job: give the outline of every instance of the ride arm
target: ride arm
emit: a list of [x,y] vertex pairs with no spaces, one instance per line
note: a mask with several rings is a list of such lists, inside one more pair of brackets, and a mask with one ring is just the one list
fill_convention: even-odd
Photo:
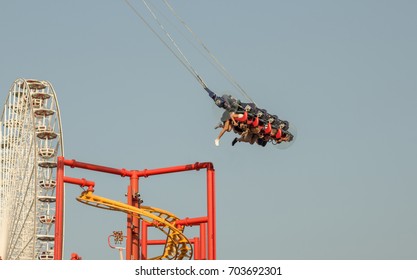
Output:
[[217,96],[214,92],[209,89],[206,84],[203,80],[198,74],[196,77],[199,82],[201,85],[207,92],[212,99],[213,99],[214,101]]
[[211,90],[207,87],[204,87],[204,88],[208,94],[210,98],[214,100],[215,101],[216,101],[217,95]]
[[211,90],[207,87],[205,86],[204,88],[208,94],[211,99],[213,99],[213,100],[218,107],[223,109],[227,110],[231,109],[230,104],[222,97],[218,96]]

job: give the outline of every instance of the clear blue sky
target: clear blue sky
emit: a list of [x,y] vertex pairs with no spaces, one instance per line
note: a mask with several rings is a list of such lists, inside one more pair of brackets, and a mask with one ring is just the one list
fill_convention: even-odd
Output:
[[[216,172],[217,206],[217,259],[417,259],[416,183],[417,132],[415,128],[417,117],[417,1],[393,1],[346,1],[216,0],[170,1],[177,11],[259,106],[288,120],[298,128],[297,141],[287,150],[239,143],[232,147],[233,134],[226,134],[217,148],[213,142],[219,131],[214,129],[221,114],[192,76],[136,16],[124,1],[75,1],[19,0],[0,3],[0,91],[5,101],[9,88],[16,78],[31,78],[51,81],[57,93],[63,122],[65,157],[82,161],[128,169],[149,169],[207,161],[213,162]],[[124,230],[126,216],[85,206],[74,200],[81,190],[74,186],[67,186],[65,258],[75,251],[85,259],[118,259],[118,253],[107,246],[107,236],[114,230]],[[145,204],[168,210],[183,218],[204,215],[205,171],[148,178],[140,181],[141,194]],[[96,181],[96,194],[123,201],[128,179],[69,169],[67,175]],[[228,91],[244,100],[222,76],[203,57],[186,48],[186,54],[212,90],[220,93]],[[133,1],[146,14],[141,1]],[[176,36],[179,42],[187,42]]]

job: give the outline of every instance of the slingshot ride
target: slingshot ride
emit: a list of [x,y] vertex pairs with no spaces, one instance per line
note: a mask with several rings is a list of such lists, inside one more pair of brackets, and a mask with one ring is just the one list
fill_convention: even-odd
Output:
[[[294,125],[261,107],[258,106],[243,88],[232,76],[191,28],[179,15],[168,0],[154,1],[143,0],[139,1],[129,0],[125,0],[126,3],[134,13],[144,24],[175,57],[196,80],[208,94],[218,107],[225,110],[224,116],[231,118],[228,114],[235,113],[237,117],[233,121],[233,128],[227,129],[241,136],[236,138],[233,145],[238,141],[247,142],[252,144],[256,143],[264,148],[269,143],[279,148],[286,149],[295,142],[297,132]],[[181,35],[203,56],[214,66],[214,68],[243,96],[244,102],[228,94],[218,95],[211,90],[185,54],[178,41],[175,40],[174,32],[178,32]],[[138,2],[142,2],[142,6],[138,8]],[[157,7],[157,2],[161,2],[161,7]],[[183,36],[187,33],[191,38]]]

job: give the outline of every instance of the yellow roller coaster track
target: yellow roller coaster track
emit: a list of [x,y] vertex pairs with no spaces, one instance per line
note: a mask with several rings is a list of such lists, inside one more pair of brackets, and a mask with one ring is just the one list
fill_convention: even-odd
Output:
[[184,260],[191,259],[193,254],[193,248],[190,242],[183,233],[184,229],[184,226],[176,226],[175,222],[180,219],[168,211],[148,206],[141,206],[137,208],[127,204],[117,201],[95,195],[90,189],[81,193],[77,200],[82,203],[107,210],[120,211],[134,216],[150,223],[164,233],[167,237],[163,253],[162,255],[150,259],[153,260]]

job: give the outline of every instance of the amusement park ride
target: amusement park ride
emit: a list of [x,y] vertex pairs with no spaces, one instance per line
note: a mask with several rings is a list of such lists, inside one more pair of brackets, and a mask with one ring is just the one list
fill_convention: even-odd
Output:
[[[160,168],[156,169],[134,170],[120,169],[67,159],[64,156],[63,137],[59,107],[54,89],[48,81],[29,79],[17,79],[10,88],[0,121],[0,137],[1,141],[0,154],[1,163],[0,178],[0,255],[2,259],[17,260],[63,260],[64,234],[65,187],[70,183],[82,187],[84,191],[76,198],[79,202],[102,209],[122,212],[126,214],[126,232],[116,231],[109,237],[108,244],[114,249],[119,249],[120,259],[135,260],[153,259],[158,260],[212,260],[216,259],[215,177],[215,171],[212,163],[207,162]],[[140,195],[139,178],[179,172],[196,171],[206,169],[207,211],[205,216],[182,219],[167,211],[153,207],[143,205]],[[94,193],[99,188],[94,181],[66,176],[65,167],[83,169],[93,172],[101,172],[129,178],[126,203],[99,196]],[[164,247],[161,254],[155,257],[148,257],[148,249],[149,245],[160,245]],[[148,233],[151,228],[159,230],[167,238],[154,240],[149,238]],[[199,227],[199,236],[191,238],[186,236],[185,229],[191,226]],[[76,253],[72,253],[71,259],[83,259]]]
[[[59,260],[63,259],[64,243],[64,232],[65,188],[66,184],[73,184],[83,187],[83,192],[76,198],[79,202],[102,209],[124,212],[127,216],[126,233],[116,231],[112,236],[115,241],[113,245],[108,239],[109,247],[119,250],[122,260],[125,249],[125,259],[182,259],[216,259],[215,178],[215,171],[212,163],[206,162],[148,170],[126,170],[71,160],[64,157],[63,135],[59,108],[55,91],[49,81],[19,78],[11,85],[3,110],[0,121],[0,258],[16,260],[22,259]],[[294,142],[294,126],[257,106],[253,100],[231,76],[167,1],[163,0],[166,7],[191,35],[217,69],[250,103],[243,103],[236,99],[237,107],[243,107],[245,111],[231,110],[233,106],[225,106],[226,100],[215,98],[216,94],[210,90],[161,21],[154,8],[146,0],[142,1],[152,19],[147,20],[140,10],[127,0],[125,1],[134,13],[159,39],[199,83],[219,107],[226,110],[234,124],[233,132],[262,140],[262,147],[268,142],[286,148],[285,143]],[[202,169],[206,169],[206,216],[182,219],[165,210],[142,205],[139,187],[139,178]],[[98,189],[94,181],[66,176],[65,167],[75,168],[111,174],[129,178],[126,203],[99,196],[94,192]],[[162,253],[155,257],[148,257],[148,245],[164,245]],[[149,228],[155,228],[164,234],[165,239],[155,240],[148,238]],[[185,229],[190,226],[200,227],[199,237],[189,238],[185,235]],[[225,121],[221,133],[232,130]],[[242,116],[235,120],[232,113],[242,112]],[[74,252],[70,259],[81,259]],[[155,22],[155,27],[151,26],[150,21]]]

